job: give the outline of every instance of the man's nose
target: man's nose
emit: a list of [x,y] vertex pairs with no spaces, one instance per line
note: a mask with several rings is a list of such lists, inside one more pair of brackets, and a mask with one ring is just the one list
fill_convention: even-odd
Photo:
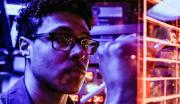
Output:
[[85,58],[85,54],[83,49],[79,44],[75,44],[75,45],[71,50],[70,56],[80,61],[81,60]]

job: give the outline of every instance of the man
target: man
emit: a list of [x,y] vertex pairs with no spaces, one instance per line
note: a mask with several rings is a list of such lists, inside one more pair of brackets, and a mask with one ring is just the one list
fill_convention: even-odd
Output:
[[[27,7],[21,10],[19,17],[16,18],[17,24],[17,29],[19,37],[19,47],[22,54],[25,58],[26,62],[26,68],[24,77],[19,80],[13,87],[6,92],[2,93],[0,97],[2,104],[71,104],[73,103],[68,94],[73,94],[77,93],[80,89],[83,83],[85,77],[85,73],[87,69],[89,61],[89,57],[95,53],[98,46],[98,42],[92,39],[89,33],[90,30],[93,25],[93,18],[90,8],[84,2],[76,0],[34,0],[27,4]],[[132,69],[128,71],[134,67],[130,62],[129,56],[136,53],[135,45],[131,45],[137,41],[132,35],[128,37],[121,37],[115,41],[107,44],[98,49],[99,54],[101,62],[100,64],[101,72],[104,78],[107,88],[107,95],[106,104],[131,104],[136,103],[136,73],[131,74]],[[133,50],[129,52],[125,47],[127,46]],[[124,55],[128,57],[119,58]],[[131,96],[132,100],[127,99]],[[123,68],[123,71],[118,69]],[[126,77],[123,76],[126,74]],[[108,60],[112,60],[111,62]]]

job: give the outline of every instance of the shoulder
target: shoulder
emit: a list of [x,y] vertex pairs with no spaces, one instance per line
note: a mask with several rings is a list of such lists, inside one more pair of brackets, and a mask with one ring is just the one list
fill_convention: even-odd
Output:
[[3,104],[2,100],[0,98],[0,104]]
[[22,94],[18,92],[20,92],[24,89],[20,86],[22,86],[22,82],[18,80],[13,86],[6,91],[5,91],[1,93],[0,94],[0,104],[6,104],[6,101],[8,101],[8,102],[12,100],[10,99],[16,99],[20,97],[21,94],[22,96]]
[[6,98],[7,92],[2,92],[4,93],[0,93],[0,104],[6,104],[4,103],[3,103],[7,97]]

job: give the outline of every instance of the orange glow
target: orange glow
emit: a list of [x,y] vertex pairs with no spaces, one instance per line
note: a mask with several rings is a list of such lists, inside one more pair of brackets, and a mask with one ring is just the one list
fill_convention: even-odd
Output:
[[180,30],[178,33],[178,37],[177,41],[180,42]]
[[158,39],[147,37],[146,36],[146,40],[150,42],[151,42],[159,43],[165,45],[174,46],[179,48],[180,46],[179,44],[172,43],[168,41]]
[[[143,70],[142,75],[143,73],[142,78],[143,76],[142,86],[139,88],[137,89],[141,89],[143,86],[142,102],[140,103],[144,104],[146,99],[147,94],[146,91],[147,91],[146,86],[146,78],[147,74],[146,76],[147,71],[146,67],[147,69],[147,58],[146,60],[147,52],[147,44],[146,40],[147,34],[147,0],[143,0],[143,8],[144,6],[143,15],[143,26],[144,24],[143,29]],[[140,70],[139,68],[138,70]]]
[[180,28],[176,27],[177,26],[170,25],[168,24],[155,19],[148,16],[146,16],[146,19],[150,22],[156,23],[158,25],[169,28],[180,31]]
[[160,58],[153,58],[147,57],[148,62],[149,61],[162,62],[175,63],[180,63],[180,61],[173,60]]
[[[178,54],[180,46],[178,43],[180,43],[180,28],[176,26],[157,20],[146,15],[149,7],[148,3],[151,3],[151,5],[154,5],[158,3],[162,2],[162,0],[143,0],[143,20],[143,53],[140,53],[140,51],[138,51],[139,53],[137,54],[143,54],[143,64],[140,64],[144,67],[142,71],[139,66],[138,69],[138,99],[138,104],[147,104],[157,102],[155,103],[161,104],[159,103],[166,104],[179,104],[179,100],[180,96],[179,92],[180,78],[180,70],[179,72],[180,66],[179,56]],[[175,68],[171,69],[167,68],[162,69],[165,70],[166,74],[173,70],[174,74],[173,75],[169,74],[168,76],[152,77],[154,73],[149,73],[149,70],[147,64],[150,60],[150,62],[159,63],[159,62],[170,63],[175,64]],[[149,53],[147,43],[150,44],[148,42],[152,43],[151,42],[157,46],[170,46],[175,47],[172,54],[166,54],[170,56],[164,58],[154,57],[153,55],[153,58],[148,56]],[[154,36],[154,34],[149,34],[152,32],[147,32],[147,28],[150,24],[157,25],[159,26],[157,27],[163,27],[167,28],[172,31],[167,34],[170,35],[170,39],[164,40],[158,39],[155,37],[147,37],[150,36]],[[157,52],[161,51],[162,47],[154,47],[152,48],[159,49]],[[156,91],[160,94],[157,96],[152,96],[156,94],[151,92]],[[154,72],[158,72],[159,71],[157,69],[150,69]],[[172,59],[172,56],[176,56],[174,57]],[[153,81],[153,84],[150,83]],[[153,74],[152,75],[148,75],[151,74]],[[156,70],[157,70],[157,71],[153,71]]]
[[97,103],[101,103],[104,102],[104,97],[102,96],[94,96],[93,102]]
[[152,77],[148,78],[147,76],[147,81],[154,81],[167,80],[176,80],[180,79],[180,78],[174,77],[156,77],[150,78]]
[[176,98],[180,97],[180,94],[177,94],[177,95],[163,96],[158,97],[148,98],[146,99],[146,103],[153,102],[157,102],[167,100]]
[[74,102],[78,102],[79,100],[79,96],[77,95],[69,95]]
[[175,43],[179,43],[177,41],[177,37],[176,33],[172,32],[170,32],[170,42]]
[[155,4],[162,2],[161,0],[148,0],[148,2]]
[[86,72],[86,77],[85,75],[86,79],[87,79],[91,81],[93,80],[93,72]]

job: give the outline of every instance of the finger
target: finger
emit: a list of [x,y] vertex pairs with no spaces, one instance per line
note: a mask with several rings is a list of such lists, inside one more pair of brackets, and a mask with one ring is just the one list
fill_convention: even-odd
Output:
[[119,42],[114,42],[110,44],[109,47],[109,54],[113,56],[118,55],[120,54],[122,50],[121,49],[121,43]]
[[107,54],[108,48],[111,42],[108,42],[104,44],[99,46],[97,50],[97,54],[100,56],[105,55],[103,54]]
[[135,37],[137,36],[135,33],[133,34],[120,36],[118,38],[117,37],[115,41],[120,41],[124,39]]
[[121,34],[123,35],[118,36],[118,38],[122,38],[128,35],[124,34]]

